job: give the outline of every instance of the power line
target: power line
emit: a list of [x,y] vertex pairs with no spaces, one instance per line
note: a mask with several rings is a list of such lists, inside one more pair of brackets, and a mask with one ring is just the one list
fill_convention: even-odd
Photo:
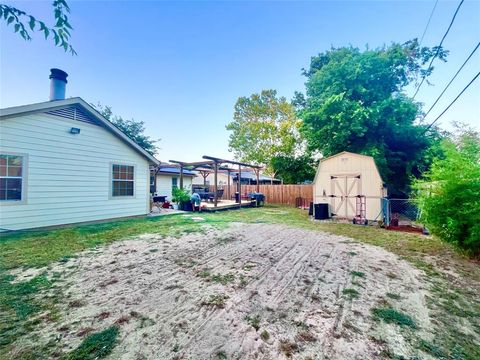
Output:
[[422,44],[423,40],[429,26],[433,15],[435,11],[436,7],[438,3],[438,0],[436,0],[436,1],[433,8],[431,12],[427,23],[420,40],[419,45]]
[[[435,54],[432,58],[427,69],[427,73],[431,68],[431,66],[434,60],[438,55],[440,51],[441,47],[453,24],[455,20],[457,14],[460,8],[464,1],[465,0],[461,0],[461,1],[458,6],[447,29],[447,30],[442,38],[440,43],[437,48],[437,50]],[[414,94],[412,99],[414,99],[423,83],[427,75],[423,75],[422,79]]]
[[464,88],[457,96],[442,112],[425,130],[425,132],[437,121],[438,121],[443,114],[454,104],[457,100],[466,90],[480,75],[480,72],[477,73],[477,74]]
[[455,79],[460,72],[470,59],[476,51],[480,46],[480,42],[479,42],[474,49],[467,58],[456,73],[437,98],[433,104],[425,114],[423,117],[425,118],[430,112],[440,99],[451,84]]

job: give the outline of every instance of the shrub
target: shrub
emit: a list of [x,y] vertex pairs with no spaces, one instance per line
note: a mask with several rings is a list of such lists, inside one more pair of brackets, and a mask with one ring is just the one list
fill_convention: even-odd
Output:
[[480,254],[480,223],[479,219],[480,209],[480,137],[478,133],[470,131],[462,134],[457,141],[449,140],[442,144],[444,158],[434,160],[432,166],[422,179],[415,182],[415,187],[419,201],[420,217],[432,233],[438,235],[441,239],[455,244],[476,254]]
[[186,203],[190,201],[190,193],[187,189],[183,189],[176,187],[175,186],[172,190],[172,201],[176,202],[177,203]]

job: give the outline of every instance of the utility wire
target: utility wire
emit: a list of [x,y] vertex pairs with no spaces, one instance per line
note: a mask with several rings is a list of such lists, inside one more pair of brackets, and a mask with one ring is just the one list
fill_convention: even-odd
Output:
[[423,117],[425,118],[430,112],[434,107],[440,99],[451,84],[455,79],[460,72],[470,59],[480,46],[480,42],[479,42],[459,69],[437,98],[433,104],[425,114]]
[[429,26],[433,15],[435,11],[436,7],[438,3],[438,0],[436,0],[436,1],[433,8],[431,12],[427,23],[420,40],[419,45],[421,45],[423,41],[425,35]]
[[[438,55],[440,51],[441,47],[453,24],[455,20],[457,14],[460,8],[464,1],[465,0],[461,0],[456,10],[448,27],[447,30],[441,40],[440,44],[438,45],[437,50],[435,54],[432,58],[427,69],[427,73],[431,68],[432,64],[434,60]],[[422,79],[415,92],[412,99],[414,99],[423,83],[427,75],[423,75]]]
[[437,121],[438,121],[443,114],[454,104],[457,100],[467,89],[480,75],[480,72],[477,73],[477,74],[464,88],[457,96],[442,112],[425,130],[425,132]]

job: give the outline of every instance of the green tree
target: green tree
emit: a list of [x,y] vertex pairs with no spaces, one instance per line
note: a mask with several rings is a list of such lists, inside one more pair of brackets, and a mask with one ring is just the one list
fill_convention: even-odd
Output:
[[429,171],[425,173],[423,178],[415,182],[414,186],[417,192],[421,214],[421,220],[425,222],[430,231],[446,241],[451,242],[462,248],[468,249],[475,254],[480,254],[480,142],[480,134],[472,130],[463,130],[459,136],[453,139],[444,140],[442,144],[443,156],[435,159]]
[[[437,48],[420,47],[416,39],[403,44],[396,44],[373,50],[367,49],[363,51],[353,47],[333,48],[312,58],[310,68],[302,73],[307,77],[306,88],[306,103],[299,113],[303,121],[302,132],[307,140],[309,149],[319,151],[326,157],[345,150],[373,156],[385,181],[399,191],[408,193],[411,176],[417,177],[429,167],[427,151],[439,140],[435,129],[427,135],[423,124],[417,121],[420,116],[420,105],[405,95],[403,90],[406,86],[415,82],[419,75],[429,76],[433,69],[422,69],[436,52]],[[438,58],[444,61],[448,53],[440,48]]]
[[229,150],[234,152],[235,157],[242,161],[264,166],[271,175],[275,175],[271,164],[272,158],[280,156],[293,156],[301,143],[299,131],[300,121],[296,116],[294,107],[283,97],[278,97],[276,90],[264,90],[259,94],[253,94],[248,97],[241,97],[236,101],[233,121],[226,126],[227,130],[232,131],[229,138]]
[[144,134],[145,129],[143,121],[137,121],[133,119],[127,120],[123,119],[122,117],[117,115],[113,115],[111,107],[98,104],[95,106],[102,116],[112,123],[118,128],[126,135],[140,146],[150,154],[154,155],[158,149],[158,148],[155,144],[161,140],[154,140]]
[[276,175],[276,177],[282,180],[284,184],[294,184],[303,183],[308,181],[312,181],[315,175],[316,171],[317,162],[312,159],[309,155],[305,154],[297,157],[287,156],[282,156],[274,157],[271,162],[271,166]]
[[3,4],[0,4],[0,19],[4,20],[7,26],[12,25],[14,32],[19,34],[24,40],[31,40],[31,32],[36,31],[42,32],[46,40],[50,36],[53,40],[56,46],[62,47],[65,51],[69,51],[72,55],[76,55],[76,52],[70,44],[70,40],[72,27],[67,16],[70,12],[70,8],[65,0],[53,0],[52,5],[55,21],[55,25],[52,27],[47,26],[44,21],[39,20],[35,17],[15,7]]

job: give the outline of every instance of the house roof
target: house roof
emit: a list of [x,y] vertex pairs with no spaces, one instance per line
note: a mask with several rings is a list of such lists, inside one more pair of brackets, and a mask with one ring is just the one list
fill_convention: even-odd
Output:
[[4,120],[13,117],[55,110],[71,106],[78,106],[97,121],[109,131],[125,143],[144,157],[150,162],[154,164],[159,164],[159,161],[153,156],[132,140],[113,124],[100,114],[95,108],[79,97],[74,97],[69,99],[50,101],[1,109],[0,110],[0,120]]
[[[180,169],[176,167],[159,167],[158,172],[160,174],[176,175],[180,175]],[[184,169],[183,171],[183,175],[186,176],[190,176],[195,177],[197,174],[195,172],[188,170]]]
[[[246,171],[242,171],[241,174],[241,179],[251,180],[255,180],[256,182],[257,177],[255,173],[254,172]],[[269,177],[269,176],[259,174],[259,180],[262,181],[271,181],[271,180],[275,181],[280,182],[281,180]],[[238,172],[236,172],[232,174],[234,178],[237,178],[238,176]]]

